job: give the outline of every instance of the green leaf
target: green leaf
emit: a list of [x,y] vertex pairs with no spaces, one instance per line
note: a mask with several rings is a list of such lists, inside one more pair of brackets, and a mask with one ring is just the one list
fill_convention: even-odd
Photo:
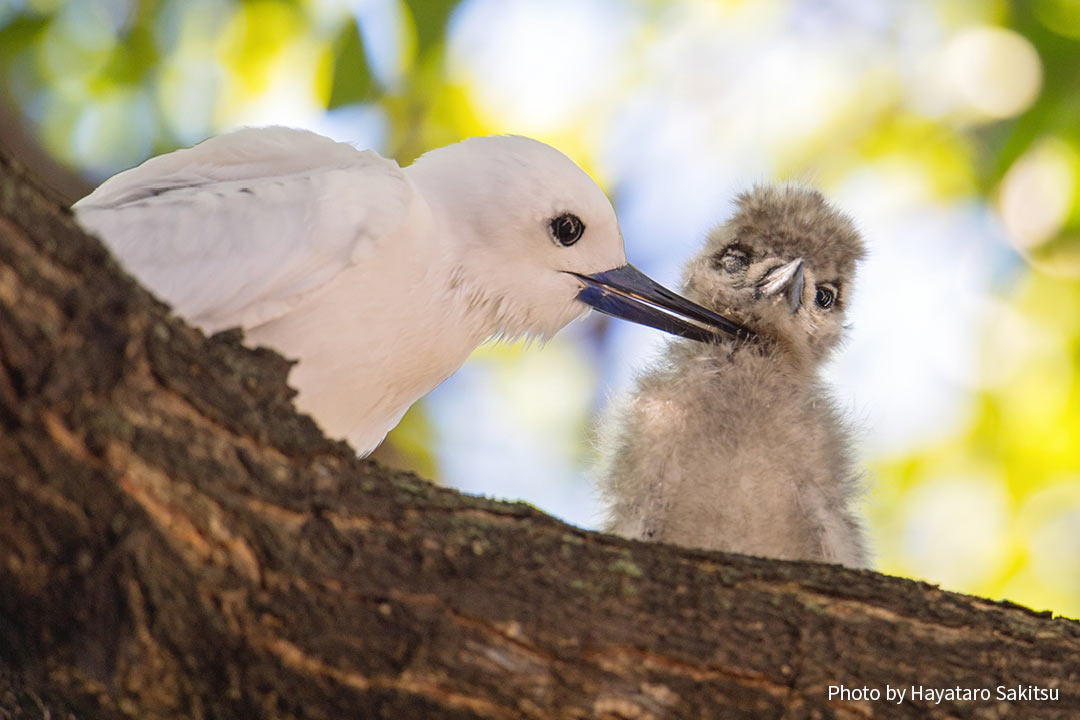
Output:
[[343,28],[334,42],[334,64],[332,86],[327,109],[333,109],[341,106],[359,102],[369,101],[375,98],[379,90],[368,66],[362,37],[355,20],[350,20]]
[[21,53],[36,41],[49,24],[51,18],[25,15],[16,17],[7,25],[0,30],[0,63],[6,69],[14,57]]
[[114,83],[138,86],[144,84],[147,74],[158,64],[159,56],[151,28],[146,24],[138,24],[115,47],[104,72],[105,77]]
[[406,0],[405,4],[413,17],[417,39],[417,55],[423,57],[429,49],[439,44],[444,38],[447,24],[449,17],[458,4],[460,0]]

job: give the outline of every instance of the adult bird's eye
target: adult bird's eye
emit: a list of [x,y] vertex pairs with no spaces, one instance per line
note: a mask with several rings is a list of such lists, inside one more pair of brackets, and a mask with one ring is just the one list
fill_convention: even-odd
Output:
[[830,308],[833,304],[835,299],[835,295],[834,291],[826,287],[820,287],[816,289],[815,301],[818,306],[824,309]]
[[585,227],[583,222],[575,215],[571,213],[564,213],[551,220],[550,225],[551,234],[560,245],[568,247],[577,242],[583,234]]

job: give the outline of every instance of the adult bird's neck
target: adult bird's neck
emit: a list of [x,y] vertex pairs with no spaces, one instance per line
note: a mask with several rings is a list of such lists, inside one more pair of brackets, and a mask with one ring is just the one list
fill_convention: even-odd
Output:
[[447,295],[447,301],[459,309],[469,326],[470,332],[479,336],[479,341],[495,337],[510,339],[534,335],[547,337],[555,328],[547,328],[533,316],[534,312],[522,298],[521,288],[507,268],[505,255],[495,249],[508,246],[508,239],[502,235],[515,225],[513,219],[505,220],[509,211],[496,215],[490,211],[493,204],[500,202],[513,209],[516,205],[505,197],[506,188],[483,174],[483,166],[458,161],[458,144],[428,153],[405,169],[409,179],[429,210],[445,269],[442,279]]

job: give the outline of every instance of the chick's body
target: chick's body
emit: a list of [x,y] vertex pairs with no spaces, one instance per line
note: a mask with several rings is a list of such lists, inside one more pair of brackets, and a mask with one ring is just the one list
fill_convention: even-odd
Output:
[[629,537],[764,556],[865,565],[866,555],[860,524],[849,507],[860,477],[850,452],[850,433],[819,378],[820,367],[841,338],[845,307],[856,260],[862,255],[862,244],[849,219],[829,207],[817,192],[796,188],[760,188],[742,196],[734,219],[711,234],[704,249],[686,268],[685,291],[689,298],[746,324],[758,333],[757,341],[726,341],[716,344],[672,341],[658,364],[640,376],[632,394],[609,414],[600,431],[601,459],[597,481],[609,509],[606,530]]

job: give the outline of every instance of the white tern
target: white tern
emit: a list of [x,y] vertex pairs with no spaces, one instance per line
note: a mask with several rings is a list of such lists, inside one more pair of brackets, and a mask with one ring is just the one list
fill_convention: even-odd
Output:
[[749,331],[660,287],[626,262],[621,234],[612,206],[598,185],[565,155],[543,143],[517,136],[479,137],[434,150],[403,169],[396,162],[307,131],[272,127],[242,129],[150,160],[111,178],[72,207],[80,224],[99,236],[130,272],[185,319],[206,332],[242,327],[248,343],[268,346],[299,362],[289,374],[299,408],[311,414],[328,434],[347,438],[362,455],[373,450],[412,404],[455,371],[474,348],[489,338],[548,337],[590,308],[701,341],[720,333],[748,336]]

